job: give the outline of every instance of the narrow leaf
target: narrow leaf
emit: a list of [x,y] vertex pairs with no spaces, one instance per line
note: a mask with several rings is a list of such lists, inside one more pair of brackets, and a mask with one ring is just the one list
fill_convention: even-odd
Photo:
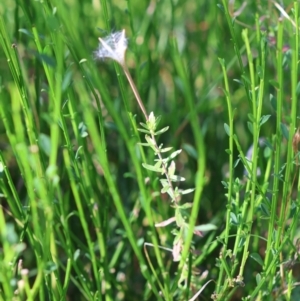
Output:
[[169,147],[161,149],[160,150],[161,153],[167,152],[171,150],[172,150],[173,147]]
[[154,133],[154,135],[159,135],[165,132],[169,129],[169,126],[166,127]]
[[192,207],[193,205],[194,204],[189,202],[187,203],[186,203],[179,207],[182,209],[187,209]]
[[188,144],[183,144],[182,147],[185,152],[190,156],[196,160],[198,159],[198,155],[197,151],[192,145]]
[[289,132],[286,125],[282,123],[280,125],[282,133],[286,140],[290,139],[289,138]]
[[230,219],[231,223],[233,223],[235,225],[239,224],[238,223],[237,217],[236,217],[235,213],[231,212],[230,215]]
[[154,165],[156,168],[161,168],[162,163],[163,162],[159,160],[160,161],[156,161],[158,162]]
[[34,38],[33,34],[29,31],[26,29],[21,28],[21,29],[18,30],[18,31],[23,33],[31,38]]
[[258,272],[256,275],[256,282],[258,286],[261,282],[261,276]]
[[175,217],[171,217],[173,218],[169,218],[169,219],[162,222],[158,223],[155,224],[155,227],[164,227],[174,222],[175,222]]
[[167,191],[171,188],[169,187],[171,186],[167,185],[165,186],[161,189],[161,193],[163,194],[167,192],[169,192]]
[[224,123],[224,128],[226,133],[230,138],[230,128],[228,124],[226,123]]
[[155,145],[155,142],[150,136],[146,135],[145,138],[149,145],[154,151],[156,154],[157,150],[157,149]]
[[238,247],[240,248],[244,246],[246,240],[245,237],[241,237],[240,242],[239,240]]
[[274,97],[271,93],[270,96],[270,102],[272,106],[275,111],[277,110],[277,101],[276,97]]
[[260,206],[260,210],[261,210],[263,215],[266,217],[270,217],[270,212],[267,207],[263,202]]
[[146,129],[148,129],[148,128],[147,124],[141,122],[140,125]]
[[163,187],[166,187],[164,186],[169,185],[167,180],[165,179],[160,179],[160,181]]
[[248,121],[247,124],[248,128],[251,133],[252,135],[253,133],[253,127],[252,123]]
[[51,140],[49,136],[42,133],[39,136],[39,145],[40,147],[48,157],[50,156],[51,152]]
[[172,175],[171,177],[170,175],[170,180],[174,182],[185,181],[185,179],[186,178],[175,175]]
[[147,130],[139,128],[137,128],[138,131],[144,133],[149,134],[151,133]]
[[254,118],[253,114],[249,114],[251,113],[247,114],[248,118],[252,123],[255,122],[255,118]]
[[171,163],[168,169],[168,174],[170,177],[174,175],[175,171],[175,162],[173,161],[171,161]]
[[195,190],[193,187],[192,189],[188,189],[180,191],[180,194],[185,195],[183,194],[188,194],[194,191]]
[[237,79],[233,79],[233,81],[237,82],[239,85],[244,86],[243,82],[241,80]]
[[261,257],[258,253],[253,253],[249,255],[251,256],[250,257],[256,261],[259,265],[263,266],[263,261]]
[[180,150],[182,149],[178,150],[172,153],[168,158],[170,160],[174,159],[177,155],[181,153],[182,150]]
[[217,229],[216,225],[212,224],[205,224],[201,225],[195,226],[194,230],[203,231],[203,232],[208,231],[216,230]]
[[261,117],[260,120],[259,125],[261,126],[268,121],[271,116],[272,115],[265,115]]
[[158,168],[155,166],[150,165],[145,163],[142,163],[142,166],[146,169],[160,173],[164,172],[163,171],[163,170],[162,168]]

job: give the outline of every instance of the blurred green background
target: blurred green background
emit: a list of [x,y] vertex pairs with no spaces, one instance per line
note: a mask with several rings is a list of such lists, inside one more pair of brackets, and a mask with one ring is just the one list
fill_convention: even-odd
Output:
[[[13,51],[17,55],[23,74],[27,97],[42,151],[42,160],[47,167],[51,153],[51,125],[54,121],[55,107],[49,95],[49,83],[43,64],[49,68],[53,80],[60,83],[59,101],[61,112],[66,118],[66,128],[69,133],[74,153],[78,152],[78,163],[88,161],[88,168],[94,181],[89,187],[98,198],[96,203],[104,221],[108,254],[113,255],[121,240],[126,242],[122,247],[112,274],[115,300],[139,300],[145,293],[144,282],[111,198],[109,188],[103,178],[103,171],[97,157],[96,146],[86,133],[90,135],[83,117],[86,107],[92,108],[95,120],[99,117],[99,108],[96,103],[97,94],[101,102],[101,114],[104,121],[105,135],[99,134],[106,142],[109,167],[137,240],[145,241],[149,238],[148,223],[140,204],[139,188],[135,176],[136,171],[119,127],[120,123],[130,137],[137,140],[127,111],[134,115],[137,123],[145,121],[121,70],[111,61],[95,60],[94,53],[98,46],[98,37],[104,37],[111,32],[125,29],[129,44],[126,57],[127,64],[148,111],[162,116],[161,127],[168,125],[171,129],[160,138],[159,143],[183,150],[176,163],[178,172],[187,179],[182,188],[195,187],[198,154],[194,135],[190,123],[191,114],[196,113],[199,130],[204,137],[206,182],[202,196],[197,224],[204,224],[212,221],[218,225],[220,233],[223,229],[226,206],[225,190],[221,182],[228,177],[228,137],[224,129],[224,123],[228,123],[228,114],[223,89],[223,78],[218,58],[224,58],[227,65],[232,104],[236,111],[234,121],[235,131],[245,153],[251,145],[252,138],[247,127],[247,121],[250,108],[244,89],[240,83],[241,75],[230,34],[220,1],[190,0],[138,1],[134,0],[102,1],[75,0],[63,1],[18,1],[2,0],[0,4],[0,15]],[[245,66],[247,62],[241,36],[242,29],[247,28],[255,61],[258,50],[255,23],[257,17],[260,21],[261,29],[267,31],[268,41],[267,79],[274,79],[275,35],[279,14],[272,1],[229,1],[230,12],[236,16],[235,29]],[[57,159],[59,182],[65,213],[73,213],[68,222],[74,250],[84,249],[85,241],[83,230],[76,216],[76,207],[70,187],[68,175],[64,167],[63,150],[66,146],[63,130],[58,138]],[[4,50],[0,47],[0,101],[13,133],[21,130],[15,128],[14,111],[23,109],[14,105],[17,100],[15,83]],[[28,187],[25,183],[3,121],[0,121],[0,144],[1,152],[23,206],[28,206]],[[275,127],[275,112],[268,95],[274,92],[274,87],[270,86],[264,102],[263,114],[271,114],[271,119],[261,130],[261,137],[270,137]],[[169,204],[165,196],[153,196],[153,210],[167,218],[170,212]],[[26,237],[27,247],[22,255],[23,265],[36,275],[34,253]],[[188,89],[178,72],[177,63],[172,46],[175,37],[180,55],[188,76]],[[199,267],[202,272],[209,269],[211,278],[217,277],[218,271],[214,264],[220,250],[216,250]],[[66,293],[67,300],[79,300],[80,286],[71,281]],[[82,270],[90,281],[90,291],[94,289],[89,258],[82,255]],[[285,103],[285,113],[288,120],[290,72],[286,72],[284,82],[286,86]],[[60,260],[63,266],[68,256],[61,242],[64,236],[56,238]],[[160,189],[156,176],[151,175],[149,193]],[[61,211],[54,209],[53,227],[58,230],[61,217]],[[22,233],[13,216],[7,214],[6,221],[15,225],[17,236]],[[200,251],[206,238],[195,238],[195,248]],[[37,48],[33,30],[39,35],[43,55]],[[237,165],[235,177],[243,178],[243,166]],[[187,97],[192,97],[197,112],[191,112]],[[213,289],[208,287],[202,300],[208,300]],[[91,210],[87,202],[84,208],[88,222]],[[285,48],[289,49],[289,32],[285,31]],[[162,245],[171,244],[168,233],[165,240],[160,236]],[[291,9],[292,1],[283,1],[287,12]],[[71,96],[76,111],[71,112],[68,103]],[[92,239],[96,236],[95,228],[89,222]],[[1,204],[10,210],[3,194]],[[72,274],[75,280],[79,277],[80,269]],[[81,158],[79,149],[83,144],[84,154]],[[151,161],[153,154],[146,152],[147,158]],[[95,248],[96,257],[100,260],[99,251]],[[118,124],[110,112],[119,118]],[[74,129],[73,119],[78,129]],[[262,155],[261,169],[264,164]],[[189,202],[193,196],[187,196]],[[78,142],[76,130],[80,138]],[[23,118],[20,124],[25,124]]]

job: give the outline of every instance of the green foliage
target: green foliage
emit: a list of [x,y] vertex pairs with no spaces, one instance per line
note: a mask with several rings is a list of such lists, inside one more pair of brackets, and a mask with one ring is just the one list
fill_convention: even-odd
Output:
[[0,229],[0,300],[195,300],[199,298],[217,300],[298,300],[300,296],[296,268],[299,262],[300,145],[299,112],[299,14],[297,0],[285,6],[279,1],[183,1],[23,1],[2,0],[0,4]]

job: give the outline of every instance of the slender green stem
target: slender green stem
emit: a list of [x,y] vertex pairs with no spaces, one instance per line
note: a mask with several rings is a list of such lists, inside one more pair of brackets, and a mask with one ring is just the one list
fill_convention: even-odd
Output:
[[245,75],[246,77],[246,72],[242,61],[242,57],[239,49],[238,40],[235,32],[234,25],[234,20],[230,15],[228,7],[228,3],[226,0],[222,0],[224,11],[228,26],[230,30],[231,36],[233,40],[233,44],[236,56],[237,56],[239,64],[242,74],[242,81],[245,88],[246,95],[248,99],[249,103],[251,103],[250,89],[247,81]]
[[197,150],[197,158],[198,162],[197,173],[195,181],[196,189],[194,194],[193,205],[189,221],[189,230],[185,237],[184,246],[182,251],[182,255],[179,267],[179,270],[183,268],[188,257],[189,256],[190,248],[197,219],[201,201],[201,197],[205,181],[204,173],[205,171],[205,148],[201,129],[199,127],[194,98],[193,90],[190,84],[186,68],[179,53],[177,42],[175,38],[171,39],[172,52],[173,60],[177,71],[184,85],[185,96],[188,103],[191,114],[191,124]]
[[[251,190],[250,207],[246,221],[247,226],[248,228],[247,232],[250,234],[251,233],[253,220],[256,197],[256,192],[255,194],[257,179],[258,143],[259,138],[260,126],[260,121],[262,106],[262,101],[264,93],[264,69],[262,65],[261,71],[262,73],[259,88],[259,101],[257,101],[256,94],[256,82],[252,54],[249,42],[247,30],[243,30],[242,34],[246,47],[246,49],[248,60],[251,85],[252,118],[253,143],[251,171]],[[242,277],[244,273],[245,264],[249,253],[250,237],[251,235],[247,235],[244,247],[244,251],[243,256],[240,267],[239,275]],[[264,48],[261,49],[262,57],[262,62],[265,62],[264,52]],[[262,43],[263,47],[265,45]]]
[[[223,74],[224,79],[225,91],[227,105],[229,125],[229,148],[228,152],[229,156],[229,171],[228,190],[227,194],[226,227],[224,233],[225,241],[222,249],[222,253],[226,253],[228,242],[231,225],[230,220],[230,214],[232,210],[232,206],[233,190],[232,192],[234,175],[233,162],[234,151],[233,148],[233,136],[234,132],[233,125],[233,113],[231,105],[231,101],[228,80],[224,59],[219,58],[219,62],[220,62]],[[224,264],[221,264],[220,269],[217,286],[217,293],[219,293],[219,289],[223,286],[224,278],[223,280],[224,268],[227,273],[228,277],[231,278],[230,272],[228,273]],[[221,263],[225,262],[223,260]]]
[[[280,160],[281,156],[282,134],[281,126],[283,98],[283,76],[282,63],[283,55],[282,51],[283,43],[283,21],[279,20],[278,24],[277,45],[277,76],[278,88],[277,93],[276,116],[276,127],[275,146],[274,179],[272,191],[271,211],[271,215],[269,223],[268,231],[269,233],[268,238],[267,249],[264,268],[268,268],[271,261],[272,254],[271,250],[273,243],[273,236],[275,230],[277,247],[279,242],[278,233],[276,230],[276,215],[279,196],[278,192],[279,190],[280,173],[281,165]],[[269,284],[270,288],[271,286],[272,280]],[[280,229],[282,225],[279,225]]]

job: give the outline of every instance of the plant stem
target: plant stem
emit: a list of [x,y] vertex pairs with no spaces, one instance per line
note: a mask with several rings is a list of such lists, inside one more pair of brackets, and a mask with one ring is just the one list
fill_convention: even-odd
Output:
[[124,64],[122,65],[121,65],[131,87],[137,101],[139,106],[143,113],[146,120],[147,122],[149,119],[149,118],[145,108],[143,104],[143,102],[136,87],[129,71],[126,65]]

